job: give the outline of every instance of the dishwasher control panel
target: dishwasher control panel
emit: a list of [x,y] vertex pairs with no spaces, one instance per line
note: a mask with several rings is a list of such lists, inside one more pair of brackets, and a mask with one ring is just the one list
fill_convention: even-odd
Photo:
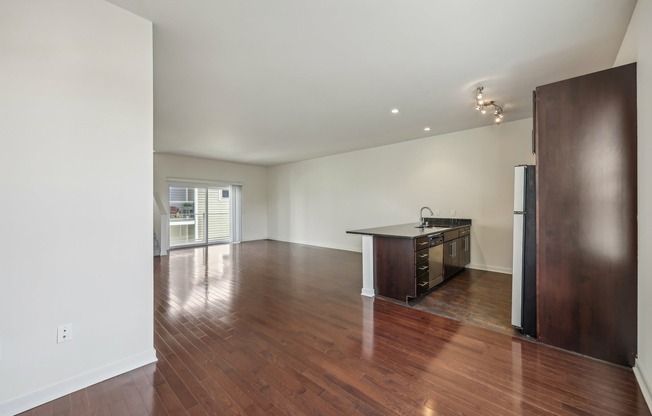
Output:
[[443,244],[444,240],[443,234],[437,234],[429,236],[429,246],[432,247],[436,245],[438,245]]

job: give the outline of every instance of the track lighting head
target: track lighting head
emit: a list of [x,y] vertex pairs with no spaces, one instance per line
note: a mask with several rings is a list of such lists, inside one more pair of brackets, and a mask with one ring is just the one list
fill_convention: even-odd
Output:
[[483,93],[484,87],[478,87],[476,90],[476,104],[475,109],[479,111],[483,114],[486,114],[487,110],[487,107],[493,107],[493,115],[495,116],[495,120],[496,124],[501,124],[503,117],[503,110],[501,106],[500,106],[492,100],[483,100]]

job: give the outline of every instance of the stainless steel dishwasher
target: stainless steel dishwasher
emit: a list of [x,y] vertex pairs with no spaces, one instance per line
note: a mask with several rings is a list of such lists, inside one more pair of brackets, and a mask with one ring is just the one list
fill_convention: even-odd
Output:
[[444,247],[443,245],[444,241],[443,234],[437,234],[429,236],[429,282],[428,289],[429,289],[443,282],[444,278],[444,269],[443,265],[444,257]]

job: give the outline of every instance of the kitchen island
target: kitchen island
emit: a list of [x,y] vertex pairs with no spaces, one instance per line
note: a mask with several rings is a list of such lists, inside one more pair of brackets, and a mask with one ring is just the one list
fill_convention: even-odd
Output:
[[350,234],[362,235],[363,275],[362,296],[374,297],[376,294],[404,301],[419,296],[458,272],[470,262],[470,219],[444,218],[424,218],[424,227],[417,223],[413,223],[346,231]]

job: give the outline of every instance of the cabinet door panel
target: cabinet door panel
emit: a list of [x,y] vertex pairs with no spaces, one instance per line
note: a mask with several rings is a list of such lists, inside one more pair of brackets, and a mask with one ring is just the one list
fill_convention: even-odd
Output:
[[458,272],[460,268],[459,256],[460,256],[460,239],[455,239],[444,243],[444,278],[447,278]]
[[469,264],[470,262],[470,234],[469,236],[468,234],[458,240],[462,241],[461,242],[461,246],[460,267],[462,268]]
[[401,300],[405,301],[406,296],[413,297],[417,296],[416,285],[416,265],[414,259],[414,250],[415,244],[413,239],[393,238],[389,238],[376,236],[374,239],[374,254],[375,288],[379,295]]
[[636,121],[636,66],[632,64],[536,88],[536,95],[537,215],[537,309],[539,341],[622,365],[633,365],[636,352],[637,328],[637,292]]

